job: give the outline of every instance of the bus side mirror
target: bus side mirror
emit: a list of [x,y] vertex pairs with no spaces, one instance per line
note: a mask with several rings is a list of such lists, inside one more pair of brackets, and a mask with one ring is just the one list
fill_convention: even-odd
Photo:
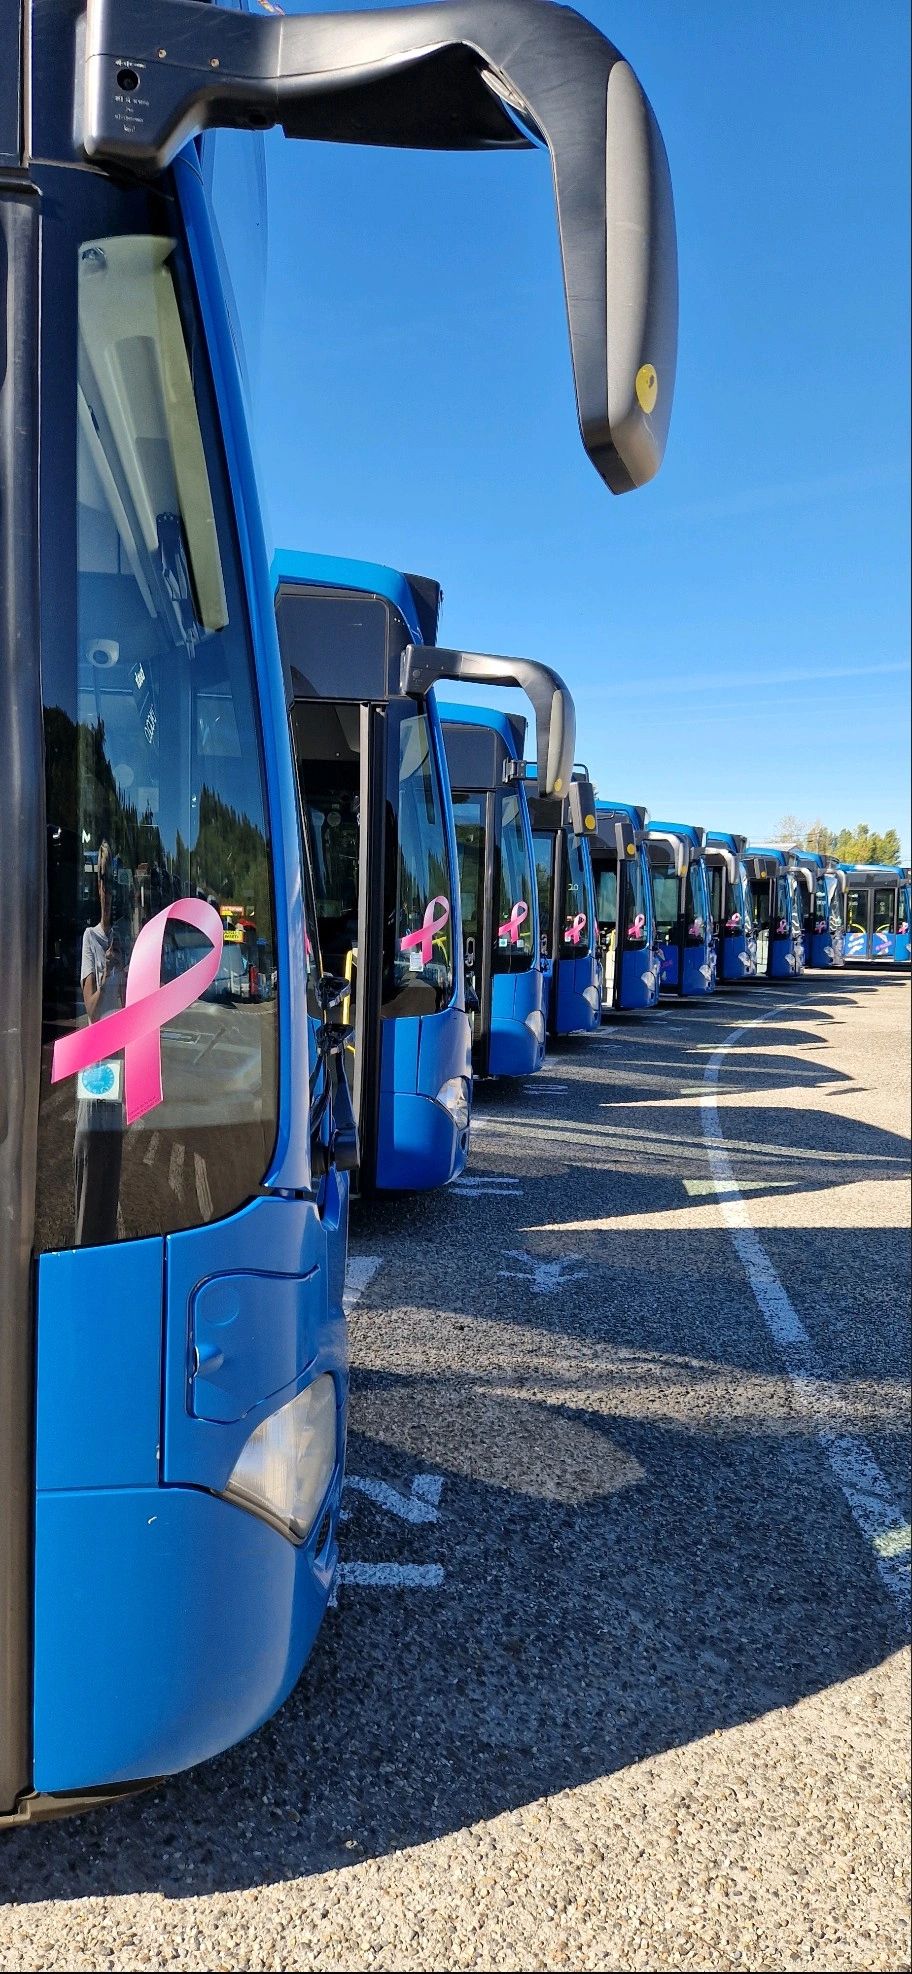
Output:
[[442,679],[502,686],[514,686],[526,693],[532,703],[536,718],[537,775],[539,794],[564,796],[572,785],[576,729],[574,700],[562,678],[553,668],[535,660],[464,651],[438,646],[408,645],[402,655],[400,680],[402,693],[422,695]]
[[527,148],[531,140],[547,146],[551,161],[579,422],[585,450],[611,492],[626,492],[654,477],[664,456],[674,386],[677,336],[677,261],[673,199],[665,149],[653,111],[632,68],[593,23],[552,0],[429,0],[429,4],[322,15],[251,14],[193,0],[87,0],[84,73],[77,82],[85,155],[146,173],[161,173],[186,141],[208,127],[268,128],[280,123],[288,137],[435,150]]

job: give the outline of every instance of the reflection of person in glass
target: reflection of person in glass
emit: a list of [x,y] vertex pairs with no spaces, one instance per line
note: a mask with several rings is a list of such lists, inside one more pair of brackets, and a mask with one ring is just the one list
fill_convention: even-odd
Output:
[[[118,1056],[81,1072],[78,1081],[76,1132],[74,1146],[75,1204],[75,1241],[77,1246],[106,1243],[116,1239],[124,1124],[122,1092],[123,1063]],[[97,875],[100,911],[99,923],[84,930],[79,979],[89,1023],[95,1023],[124,1005],[125,963],[122,941],[112,925],[113,876],[110,844],[104,839],[98,852]]]

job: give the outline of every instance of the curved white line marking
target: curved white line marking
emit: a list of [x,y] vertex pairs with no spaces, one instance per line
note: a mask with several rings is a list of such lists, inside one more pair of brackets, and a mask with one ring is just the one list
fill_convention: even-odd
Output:
[[[701,1116],[708,1161],[720,1209],[761,1314],[784,1361],[797,1405],[811,1414],[815,1407],[815,1384],[826,1373],[809,1336],[751,1224],[724,1141],[716,1099],[721,1064],[729,1051],[757,1022],[770,1021],[793,1004],[781,1001],[776,1007],[733,1029],[711,1057],[704,1071]],[[868,1548],[882,1583],[908,1623],[910,1615],[910,1532],[888,1482],[865,1442],[855,1435],[818,1427],[815,1435]]]

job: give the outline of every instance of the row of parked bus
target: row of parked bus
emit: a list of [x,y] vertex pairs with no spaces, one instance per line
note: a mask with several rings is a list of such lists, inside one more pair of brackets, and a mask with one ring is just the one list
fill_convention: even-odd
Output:
[[[649,818],[646,808],[599,797],[586,769],[574,763],[576,719],[572,695],[556,672],[542,663],[441,647],[436,643],[441,593],[436,583],[373,565],[285,552],[273,564],[280,646],[289,676],[296,766],[319,949],[335,981],[334,1015],[360,1149],[357,1182],[363,1192],[433,1188],[459,1175],[467,1154],[473,1077],[530,1077],[544,1062],[548,1039],[592,1030],[613,1013],[653,1010],[663,994],[687,998],[755,978],[782,980],[857,958],[909,962],[909,870],[844,867],[830,856],[789,847],[749,845],[744,836]],[[472,703],[447,681],[524,688],[535,712],[534,755],[528,759],[527,723],[520,714]]]
[[[535,1072],[551,1035],[597,1025],[604,1011],[785,963],[807,931],[811,959],[834,957],[839,873],[599,801],[576,757],[572,698],[550,667],[440,646],[437,584],[371,567],[271,554],[254,461],[244,306],[262,283],[262,130],[278,124],[296,145],[306,205],[308,140],[480,152],[545,151],[553,177],[578,421],[586,454],[612,493],[636,490],[661,468],[674,390],[677,311],[675,224],[668,164],[656,119],[631,67],[590,21],[550,0],[459,0],[305,16],[239,0],[15,0],[0,9],[0,783],[7,795],[0,1041],[0,1826],[100,1801],[212,1755],[256,1728],[292,1689],[314,1641],[336,1578],[349,1395],[344,1303],[350,1190],[417,1188],[451,1179],[466,1159],[473,1077]],[[847,936],[881,937],[886,882],[849,874]],[[467,704],[464,686],[525,689],[535,713],[534,745],[517,717]],[[308,258],[300,266],[301,318],[312,308]],[[889,919],[896,958],[908,906]],[[514,459],[535,466],[531,430]]]

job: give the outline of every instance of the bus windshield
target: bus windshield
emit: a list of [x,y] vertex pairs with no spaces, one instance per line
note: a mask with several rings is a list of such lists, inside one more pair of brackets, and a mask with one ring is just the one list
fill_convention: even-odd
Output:
[[642,948],[648,943],[649,931],[649,905],[646,874],[644,870],[642,854],[626,862],[627,884],[627,909],[624,936],[625,947],[632,949]]
[[553,893],[553,877],[555,838],[550,832],[536,832],[532,835],[537,887],[541,949],[546,954],[550,953],[552,925]]
[[499,859],[500,869],[498,917],[492,957],[493,973],[524,971],[531,967],[534,955],[533,880],[519,794],[510,791],[500,793],[500,830]]
[[653,869],[653,882],[657,937],[663,943],[669,943],[676,938],[679,918],[679,879],[673,867]]
[[584,957],[591,949],[590,896],[586,855],[583,842],[577,834],[567,831],[565,835],[564,879],[562,907],[563,915],[562,949],[567,957]]
[[485,838],[485,795],[453,795],[453,809],[457,849],[463,938],[467,973],[470,977],[481,961],[482,941],[482,918],[484,898]]
[[[48,837],[48,924],[45,973],[45,1076],[41,1097],[37,1246],[67,1247],[166,1233],[231,1212],[255,1192],[268,1166],[277,1116],[275,965],[268,837],[252,662],[238,549],[193,291],[168,205],[83,173],[70,173],[67,197],[79,203],[79,244],[73,256],[67,215],[47,205],[44,317],[51,337],[43,390],[43,665]],[[161,1030],[161,1095],[131,1114],[130,1061],[80,1033],[122,1012],[134,958],[148,992],[197,970],[197,992],[188,984],[184,1015]],[[78,1056],[83,1066],[51,1088],[51,1043],[57,1064]]]
[[453,990],[452,874],[449,863],[441,779],[426,713],[405,707],[390,707],[390,787],[398,790],[398,822],[395,851],[387,860],[387,893],[385,919],[391,935],[384,968],[383,1014],[397,1016],[436,1012],[449,1004]]
[[705,867],[702,862],[690,863],[687,873],[685,913],[686,923],[686,937],[689,944],[700,944],[707,938],[709,911]]

